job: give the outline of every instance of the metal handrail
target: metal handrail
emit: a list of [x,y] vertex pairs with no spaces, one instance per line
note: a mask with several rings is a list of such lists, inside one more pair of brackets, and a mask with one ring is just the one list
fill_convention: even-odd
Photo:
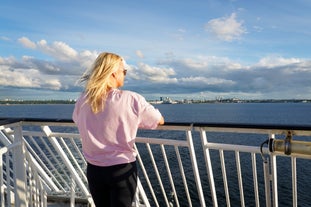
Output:
[[[279,194],[277,171],[278,167],[277,156],[287,157],[291,159],[292,189],[292,200],[293,206],[298,206],[297,185],[297,159],[311,159],[310,152],[311,141],[293,140],[301,136],[311,136],[311,126],[262,124],[210,123],[176,123],[170,122],[157,128],[159,137],[137,137],[136,144],[139,153],[138,159],[142,172],[139,177],[142,182],[140,189],[146,194],[140,194],[138,200],[143,200],[146,206],[150,205],[161,206],[169,206],[173,203],[177,206],[194,206],[198,205],[203,206],[223,206],[225,202],[227,206],[232,206],[231,179],[235,176],[238,183],[237,190],[239,194],[240,206],[247,206],[246,194],[244,181],[245,177],[244,154],[249,154],[251,161],[249,171],[253,178],[253,192],[255,206],[262,205],[261,185],[260,176],[264,177],[265,206],[278,206]],[[8,136],[13,136],[12,126],[19,125],[23,128],[22,132],[27,147],[33,155],[30,159],[37,160],[34,154],[39,151],[31,151],[31,143],[37,140],[48,141],[46,145],[52,144],[57,150],[57,156],[61,156],[69,173],[69,177],[75,184],[68,187],[55,183],[57,178],[49,178],[51,174],[42,166],[38,171],[44,184],[48,187],[51,192],[56,189],[60,192],[68,189],[68,195],[76,191],[90,200],[86,184],[86,179],[79,175],[84,172],[80,162],[73,162],[69,160],[76,156],[71,153],[79,148],[73,141],[79,139],[79,135],[72,120],[48,119],[30,119],[26,118],[16,119],[10,119],[0,118],[0,130],[5,131]],[[267,136],[264,141],[251,146],[240,144],[214,142],[211,137],[224,136],[233,134],[237,136],[255,134]],[[160,132],[169,130],[184,132],[180,139],[163,137]],[[234,160],[230,158],[236,167],[236,173],[232,178],[232,164],[228,165],[228,154],[232,152]],[[72,127],[74,131],[68,132],[54,131],[52,127]],[[197,160],[203,152],[206,171],[202,171],[202,163]],[[33,127],[39,126],[42,131],[30,131],[28,126]],[[216,168],[220,168],[221,182],[215,173]],[[219,198],[220,189],[223,189],[225,201]],[[258,156],[262,158],[262,167],[263,175],[258,171],[261,171]],[[33,167],[39,168],[44,163],[37,161]],[[172,162],[177,166],[178,172],[171,166]],[[219,152],[219,157],[215,159],[214,151]],[[201,144],[201,153],[198,147],[198,139]],[[83,159],[80,153],[78,159]],[[41,155],[40,159],[47,159]],[[208,179],[208,185],[206,182],[206,175]],[[223,182],[223,188],[219,184]],[[55,153],[51,151],[49,155]],[[209,186],[209,191],[205,186]],[[154,188],[159,185],[159,189]]]

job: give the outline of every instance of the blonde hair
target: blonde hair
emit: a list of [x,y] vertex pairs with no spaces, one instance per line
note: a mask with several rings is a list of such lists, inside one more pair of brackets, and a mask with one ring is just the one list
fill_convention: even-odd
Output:
[[117,71],[122,61],[122,57],[116,54],[104,52],[104,53],[99,54],[95,61],[93,65],[81,78],[81,82],[86,82],[85,93],[87,97],[87,101],[90,105],[93,112],[96,113],[104,109],[105,100],[106,100],[108,92],[113,86],[110,78],[113,73]]

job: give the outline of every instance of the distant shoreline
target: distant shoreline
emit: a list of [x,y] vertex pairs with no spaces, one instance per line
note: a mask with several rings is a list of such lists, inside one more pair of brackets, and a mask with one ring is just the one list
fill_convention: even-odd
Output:
[[75,102],[75,100],[0,100],[0,105],[6,105],[23,104],[74,104]]
[[[268,99],[250,100],[246,100],[228,99],[224,99],[222,100],[188,100],[184,101],[184,100],[180,101],[176,101],[172,104],[205,104],[230,103],[311,103],[311,99]],[[75,104],[76,100],[0,100],[0,105],[6,105],[25,104]],[[148,100],[150,103],[155,104],[168,104],[166,103],[160,103],[156,101],[152,100]]]

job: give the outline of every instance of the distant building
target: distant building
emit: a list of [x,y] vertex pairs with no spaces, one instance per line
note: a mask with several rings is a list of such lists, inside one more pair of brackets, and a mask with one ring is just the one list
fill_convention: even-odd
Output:
[[176,104],[177,102],[172,100],[172,99],[168,97],[162,98],[164,97],[160,97],[160,101],[162,101],[162,104]]

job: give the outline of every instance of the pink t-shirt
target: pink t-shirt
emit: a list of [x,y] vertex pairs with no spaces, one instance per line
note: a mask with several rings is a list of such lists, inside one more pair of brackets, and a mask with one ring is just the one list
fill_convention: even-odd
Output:
[[101,166],[109,166],[132,162],[136,160],[136,152],[133,147],[135,140],[138,128],[155,129],[158,125],[161,118],[161,113],[150,104],[140,95],[136,93],[117,89],[114,89],[109,92],[105,105],[104,110],[96,114],[94,114],[86,100],[85,94],[82,94],[78,100],[77,100],[73,114],[73,119],[77,126],[82,139],[82,150],[85,157],[88,162],[94,165]]

